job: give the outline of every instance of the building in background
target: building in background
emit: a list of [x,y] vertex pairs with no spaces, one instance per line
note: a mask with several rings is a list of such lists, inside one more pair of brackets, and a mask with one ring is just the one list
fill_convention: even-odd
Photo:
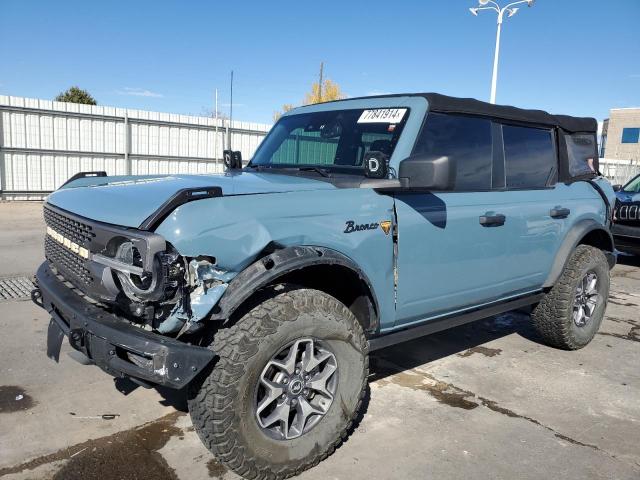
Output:
[[615,184],[624,184],[627,180],[640,173],[640,107],[638,108],[621,108],[611,109],[609,118],[604,121],[600,141],[600,170]]
[[610,117],[604,122],[601,140],[601,156],[609,159],[624,160],[628,160],[634,163],[640,163],[640,108],[619,108],[610,110]]

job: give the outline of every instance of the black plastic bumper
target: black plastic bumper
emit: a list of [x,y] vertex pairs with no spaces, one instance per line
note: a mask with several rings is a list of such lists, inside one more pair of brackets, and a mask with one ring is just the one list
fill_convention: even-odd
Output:
[[619,224],[614,224],[612,227],[612,232],[616,248],[622,252],[631,253],[636,255],[640,255],[640,226],[634,226]]
[[[127,321],[92,304],[64,284],[51,270],[46,261],[39,267],[36,278],[39,291],[33,300],[50,313],[51,317],[48,340],[48,354],[52,357],[56,356],[54,343],[64,335],[68,337],[72,347],[84,354],[107,373],[117,377],[129,377],[146,383],[162,385],[173,388],[181,388],[188,384],[215,356],[214,352],[204,347],[194,346],[138,328]],[[59,343],[57,349],[59,354]]]

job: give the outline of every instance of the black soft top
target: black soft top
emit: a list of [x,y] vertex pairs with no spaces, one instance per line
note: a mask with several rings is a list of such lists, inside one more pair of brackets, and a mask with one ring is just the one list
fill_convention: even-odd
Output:
[[595,118],[585,117],[576,117],[564,115],[556,115],[540,110],[532,110],[502,105],[496,105],[470,98],[453,97],[435,93],[406,93],[352,98],[348,98],[336,101],[339,102],[357,99],[409,96],[420,96],[426,98],[429,104],[429,111],[466,114],[483,116],[551,127],[558,127],[569,133],[597,133],[597,122]]
[[585,132],[593,133],[597,132],[597,120],[589,117],[576,117],[564,115],[556,115],[540,110],[523,109],[511,106],[496,105],[470,98],[451,97],[435,93],[423,93],[415,95],[424,97],[428,100],[430,111],[467,114],[484,116],[520,122],[531,123],[553,127],[558,127],[568,132]]

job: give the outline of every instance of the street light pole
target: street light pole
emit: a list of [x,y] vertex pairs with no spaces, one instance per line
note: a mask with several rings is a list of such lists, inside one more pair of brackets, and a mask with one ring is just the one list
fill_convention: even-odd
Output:
[[502,10],[498,16],[498,21],[496,39],[493,68],[492,79],[491,91],[490,98],[490,103],[495,104],[496,98],[497,81],[499,60],[500,43],[502,22]]
[[497,83],[499,59],[501,32],[502,25],[505,13],[507,13],[507,18],[512,17],[520,9],[515,5],[527,3],[530,8],[536,0],[522,0],[510,3],[504,7],[500,7],[499,4],[492,0],[479,0],[479,7],[469,8],[470,12],[475,16],[477,16],[479,11],[486,10],[494,10],[497,14],[497,28],[492,80],[490,99],[490,103],[495,104],[496,99]]

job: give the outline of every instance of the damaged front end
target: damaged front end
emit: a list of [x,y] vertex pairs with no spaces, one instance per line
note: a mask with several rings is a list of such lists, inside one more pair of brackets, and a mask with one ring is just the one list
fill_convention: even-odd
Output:
[[[235,275],[216,268],[214,259],[210,257],[200,257],[191,259],[175,254],[176,258],[169,267],[169,291],[165,300],[154,303],[147,302],[145,307],[137,303],[134,312],[144,312],[147,323],[155,330],[163,334],[177,333],[178,337],[184,333],[193,334],[200,330],[205,325],[202,321],[217,303],[227,289],[229,280]],[[123,289],[129,299],[134,301],[139,300],[139,296],[127,286]],[[129,278],[123,280],[123,285],[135,280]]]
[[201,330],[209,313],[224,293],[235,274],[217,268],[215,258],[207,256],[184,257],[161,236],[153,232],[110,225],[80,217],[45,203],[45,219],[47,226],[45,241],[45,262],[38,271],[36,278],[38,286],[34,300],[49,312],[52,318],[48,342],[48,355],[57,360],[62,339],[68,335],[70,344],[109,373],[178,388],[185,384],[212,359],[213,352],[197,345],[197,341],[178,338],[186,334],[193,334]]

